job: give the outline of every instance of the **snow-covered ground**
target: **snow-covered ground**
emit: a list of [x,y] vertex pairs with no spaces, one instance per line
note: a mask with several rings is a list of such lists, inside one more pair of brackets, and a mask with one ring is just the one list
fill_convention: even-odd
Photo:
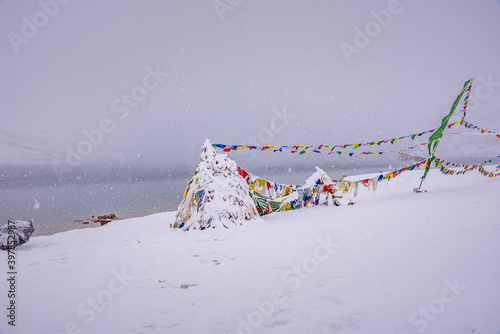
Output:
[[[269,215],[237,227],[185,232],[169,227],[174,221],[174,212],[113,222],[101,228],[70,231],[49,236],[35,237],[15,251],[16,279],[16,327],[7,324],[6,309],[11,299],[5,298],[9,289],[5,276],[0,281],[0,308],[4,310],[0,326],[1,333],[327,333],[383,333],[500,334],[500,224],[498,216],[500,180],[487,178],[474,171],[462,176],[445,176],[432,169],[424,187],[429,192],[416,194],[411,191],[419,182],[422,171],[404,173],[394,180],[381,182],[375,193],[360,189],[355,206],[309,208]],[[7,273],[7,253],[3,252],[0,264]]]

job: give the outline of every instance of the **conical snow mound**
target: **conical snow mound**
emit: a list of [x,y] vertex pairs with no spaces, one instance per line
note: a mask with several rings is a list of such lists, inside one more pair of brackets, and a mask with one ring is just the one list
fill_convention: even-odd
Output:
[[173,227],[186,230],[198,228],[202,230],[211,227],[236,225],[258,216],[254,202],[250,195],[250,190],[246,181],[239,175],[236,163],[225,154],[221,154],[216,152],[209,140],[205,140],[197,169],[184,194],[184,198],[178,209]]

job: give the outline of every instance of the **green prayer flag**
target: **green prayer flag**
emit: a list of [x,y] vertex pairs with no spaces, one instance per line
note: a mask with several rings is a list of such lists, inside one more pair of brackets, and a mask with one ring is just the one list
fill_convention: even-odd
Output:
[[270,201],[272,200],[268,201],[269,206],[271,210],[271,212],[276,212],[281,211],[282,205],[284,203],[276,201]]
[[431,135],[429,139],[428,147],[429,155],[433,157],[439,141],[442,135],[443,131],[448,124],[449,120],[456,108],[461,99],[469,84],[474,79],[469,79],[471,80],[466,81],[462,90],[455,100],[451,108],[449,113],[442,119],[441,126],[434,131]]

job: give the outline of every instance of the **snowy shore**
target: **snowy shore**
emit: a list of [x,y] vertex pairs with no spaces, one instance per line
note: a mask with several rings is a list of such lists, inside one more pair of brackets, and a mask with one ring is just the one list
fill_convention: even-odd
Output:
[[[238,227],[188,232],[170,228],[175,211],[113,222],[98,229],[75,230],[48,236],[33,237],[30,242],[15,250],[16,277],[15,298],[1,298],[0,305],[6,315],[10,300],[15,301],[15,327],[8,324],[9,318],[4,315],[0,323],[0,333],[328,333],[403,333],[500,334],[500,242],[500,228],[498,215],[500,180],[487,178],[474,171],[462,176],[445,176],[433,169],[424,186],[428,193],[412,194],[412,188],[418,185],[422,171],[405,173],[394,180],[380,183],[376,192],[360,189],[355,206],[309,208],[269,215]],[[7,296],[9,282],[4,277],[0,284],[0,293]],[[0,263],[6,274],[8,265],[6,251]]]

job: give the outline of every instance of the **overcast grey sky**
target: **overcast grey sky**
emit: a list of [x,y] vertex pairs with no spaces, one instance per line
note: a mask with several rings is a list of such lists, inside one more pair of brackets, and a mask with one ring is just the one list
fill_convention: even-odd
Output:
[[224,144],[267,144],[294,145],[336,144],[396,137],[436,127],[467,79],[483,77],[482,99],[469,111],[470,121],[500,131],[500,88],[486,82],[500,82],[500,19],[500,2],[495,0],[437,0],[309,1],[230,0],[211,1],[67,0],[2,0],[0,4],[0,129],[62,140],[67,148],[77,150],[77,145],[93,134],[96,143],[82,160],[91,163],[105,158],[119,163],[194,166],[205,137]]

